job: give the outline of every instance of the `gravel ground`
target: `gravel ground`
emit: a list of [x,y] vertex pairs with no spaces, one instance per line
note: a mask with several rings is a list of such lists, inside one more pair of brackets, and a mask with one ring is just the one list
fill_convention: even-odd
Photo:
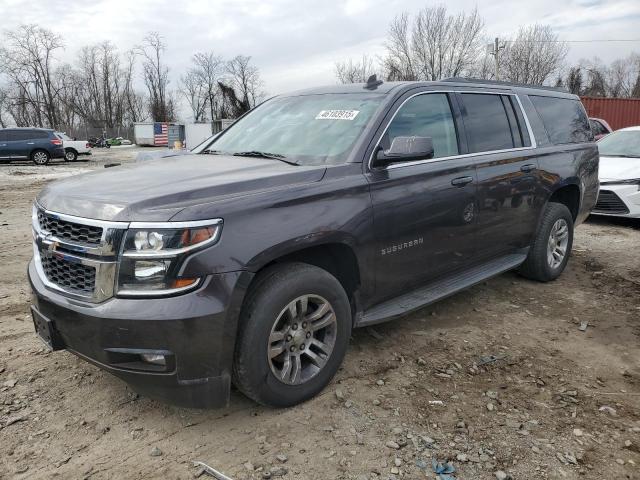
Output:
[[[0,230],[3,247],[0,258],[0,478],[192,478],[200,472],[193,462],[201,461],[235,479],[339,479],[438,478],[432,473],[431,460],[452,461],[457,479],[512,479],[640,478],[640,248],[640,223],[593,218],[577,229],[573,256],[563,277],[550,284],[534,283],[509,272],[398,321],[354,332],[347,358],[334,381],[320,396],[298,407],[282,410],[260,407],[234,392],[228,409],[203,411],[176,408],[138,396],[126,384],[66,352],[46,353],[34,333],[28,310],[30,294],[25,270],[31,256],[30,204],[39,189],[53,179],[101,167],[106,163],[133,160],[137,147],[97,151],[89,161],[38,167],[27,164],[0,165]],[[492,354],[495,361],[481,365]],[[586,332],[578,329],[586,321]]]

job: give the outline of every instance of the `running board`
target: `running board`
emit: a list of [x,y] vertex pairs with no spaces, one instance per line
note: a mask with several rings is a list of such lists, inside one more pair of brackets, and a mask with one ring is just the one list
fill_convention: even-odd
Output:
[[527,252],[523,253],[510,254],[472,268],[462,273],[457,274],[435,283],[379,304],[365,311],[360,319],[356,322],[355,327],[361,327],[381,323],[410,313],[427,305],[461,291],[487,279],[513,269],[517,267],[524,262],[527,256]]

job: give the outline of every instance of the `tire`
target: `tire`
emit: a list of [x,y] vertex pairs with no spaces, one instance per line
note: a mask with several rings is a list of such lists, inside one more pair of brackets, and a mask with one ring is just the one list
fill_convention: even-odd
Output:
[[78,157],[78,155],[76,151],[72,149],[69,149],[65,151],[65,161],[70,162],[76,161]]
[[549,202],[546,207],[535,237],[526,260],[519,268],[518,272],[525,277],[542,282],[552,281],[559,277],[565,268],[570,256],[573,241],[574,231],[573,218],[568,208],[564,204]]
[[41,166],[46,165],[49,163],[50,159],[50,154],[45,150],[35,150],[31,155],[31,160],[37,165]]
[[[351,310],[347,295],[339,281],[325,270],[304,263],[286,263],[271,267],[256,278],[245,300],[240,317],[233,367],[233,380],[238,389],[248,397],[261,404],[276,407],[287,407],[306,401],[320,392],[332,379],[342,362],[347,348],[351,330]],[[306,307],[303,298],[307,299],[305,317],[299,314]],[[296,370],[296,357],[301,359]],[[291,366],[287,371],[287,357]],[[313,319],[314,314],[322,316]],[[318,348],[318,342],[325,347]],[[328,307],[322,307],[324,301]]]

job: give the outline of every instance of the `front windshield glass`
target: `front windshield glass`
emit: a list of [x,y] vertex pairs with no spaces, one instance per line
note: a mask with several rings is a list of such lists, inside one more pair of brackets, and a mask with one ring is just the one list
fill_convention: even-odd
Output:
[[278,97],[266,102],[238,121],[217,139],[207,145],[194,149],[194,153],[245,154],[252,156],[263,154],[292,163],[306,165],[339,164],[345,161],[355,143],[383,99],[383,95],[374,93],[358,93],[356,94],[326,94],[289,97]]
[[632,131],[619,131],[609,134],[597,143],[599,150],[600,156],[623,157],[629,157],[640,158],[640,130],[636,131],[630,130]]

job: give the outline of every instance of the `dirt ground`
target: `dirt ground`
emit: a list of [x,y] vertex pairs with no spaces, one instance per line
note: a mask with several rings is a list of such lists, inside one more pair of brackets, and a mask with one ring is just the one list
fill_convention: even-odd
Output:
[[[573,256],[563,277],[550,284],[534,283],[509,272],[396,322],[354,332],[343,368],[320,396],[300,406],[285,410],[263,408],[234,392],[228,409],[203,411],[175,408],[136,395],[125,383],[66,352],[47,353],[35,335],[28,310],[30,297],[25,268],[31,256],[30,205],[38,190],[50,180],[96,168],[111,161],[133,159],[136,148],[97,151],[91,161],[38,167],[27,164],[0,165],[0,363],[0,478],[128,478],[188,479],[202,472],[192,462],[201,461],[237,480],[268,478],[299,479],[435,479],[431,460],[452,461],[457,479],[567,479],[640,479],[640,223],[593,218],[577,229]],[[578,327],[588,321],[586,332]]]

